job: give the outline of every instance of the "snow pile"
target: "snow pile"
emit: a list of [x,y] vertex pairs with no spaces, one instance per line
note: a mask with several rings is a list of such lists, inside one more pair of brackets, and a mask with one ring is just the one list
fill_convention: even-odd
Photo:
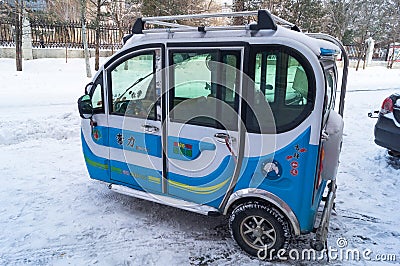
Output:
[[0,121],[0,145],[8,145],[15,144],[29,140],[50,139],[55,139],[60,140],[65,139],[79,135],[79,119],[76,115],[76,113],[69,112],[61,115],[45,117],[38,119],[29,118],[25,120],[9,121]]
[[[204,216],[113,193],[102,183],[90,180],[86,171],[80,145],[79,117],[75,103],[89,80],[85,77],[84,61],[80,59],[69,60],[67,64],[63,60],[47,59],[24,62],[24,73],[15,72],[14,60],[0,59],[0,174],[0,216],[0,264],[63,265],[180,265],[196,264],[211,265],[259,265],[259,261],[249,257],[236,246],[230,237],[224,217],[215,218]],[[375,67],[359,71],[350,70],[348,91],[345,112],[345,133],[338,178],[337,213],[332,217],[328,245],[335,247],[338,238],[345,238],[350,248],[371,249],[374,254],[396,254],[399,263],[400,231],[400,214],[398,210],[400,203],[400,170],[397,161],[388,157],[386,151],[373,143],[373,127],[376,121],[367,117],[369,111],[379,109],[383,99],[392,93],[400,90],[400,71]],[[303,236],[295,243],[295,247],[307,248],[312,236]],[[339,262],[335,263],[354,264],[354,261]]]

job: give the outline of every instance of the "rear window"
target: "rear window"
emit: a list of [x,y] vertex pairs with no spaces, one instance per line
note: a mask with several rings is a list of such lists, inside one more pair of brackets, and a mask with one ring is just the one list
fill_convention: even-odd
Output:
[[[250,105],[247,106],[246,117],[246,125],[249,132],[258,133],[265,133],[284,132],[292,129],[306,119],[313,109],[315,97],[315,79],[313,75],[308,61],[295,51],[289,48],[269,46],[258,46],[251,51],[253,63],[250,75],[251,75],[254,81],[254,89],[250,91],[248,96]],[[273,120],[266,110],[269,106],[272,112]]]
[[334,109],[335,105],[336,92],[337,88],[336,82],[336,73],[334,67],[328,67],[330,68],[325,68],[324,72],[325,78],[325,87],[326,87],[325,91],[324,106],[324,110],[323,123],[325,126],[325,124],[328,119],[330,112],[330,110]]

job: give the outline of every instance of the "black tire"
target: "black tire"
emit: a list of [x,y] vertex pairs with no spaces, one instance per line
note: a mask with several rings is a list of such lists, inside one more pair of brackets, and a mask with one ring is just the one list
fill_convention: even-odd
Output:
[[[259,202],[248,202],[239,205],[234,209],[230,216],[229,223],[230,230],[233,238],[244,251],[253,256],[263,259],[274,259],[277,251],[281,249],[287,249],[291,234],[289,225],[285,216],[283,215],[275,208]],[[265,254],[265,250],[267,250],[267,254]]]
[[388,153],[389,155],[396,158],[400,158],[400,152],[399,151],[389,150]]

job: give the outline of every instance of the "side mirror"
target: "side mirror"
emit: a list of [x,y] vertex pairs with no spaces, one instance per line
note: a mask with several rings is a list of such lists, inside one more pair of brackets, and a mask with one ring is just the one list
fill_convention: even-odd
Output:
[[83,119],[91,119],[93,115],[93,108],[91,98],[89,95],[85,94],[78,99],[78,108],[80,115]]

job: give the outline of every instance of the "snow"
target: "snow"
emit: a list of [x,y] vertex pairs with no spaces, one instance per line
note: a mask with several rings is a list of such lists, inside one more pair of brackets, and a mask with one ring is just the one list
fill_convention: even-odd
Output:
[[[89,80],[85,76],[84,60],[71,58],[67,63],[60,59],[43,59],[24,62],[24,71],[16,73],[14,60],[0,58],[0,176],[0,265],[19,265],[23,264],[40,265],[177,265],[182,264],[241,265],[245,264],[260,265],[260,261],[249,257],[236,246],[229,234],[224,217],[208,217],[117,194],[111,191],[102,183],[89,179],[84,162],[80,144],[80,120],[75,103]],[[335,247],[338,238],[346,238],[349,247],[363,250],[369,248],[376,254],[397,254],[397,264],[400,260],[400,213],[398,209],[400,202],[400,162],[390,158],[385,150],[375,145],[373,141],[373,127],[376,121],[367,117],[369,111],[379,109],[383,100],[392,93],[400,91],[400,70],[372,67],[356,72],[350,68],[348,91],[345,112],[345,133],[338,178],[338,191],[336,203],[336,214],[332,216],[328,244]],[[307,248],[312,235],[299,237],[294,247]],[[336,264],[349,263],[336,260]],[[372,263],[361,260],[361,264]]]

